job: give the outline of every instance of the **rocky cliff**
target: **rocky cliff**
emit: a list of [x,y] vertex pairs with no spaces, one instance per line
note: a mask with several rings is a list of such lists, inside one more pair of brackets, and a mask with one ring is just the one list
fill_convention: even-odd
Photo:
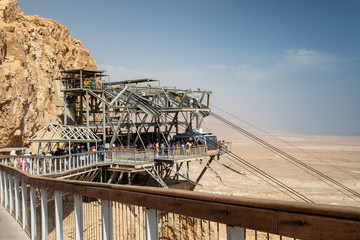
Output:
[[83,47],[81,42],[71,37],[67,28],[53,20],[42,18],[38,16],[28,16],[20,10],[16,0],[0,0],[0,116],[0,148],[5,147],[27,146],[29,143],[28,139],[50,121],[55,122],[61,122],[63,110],[59,79],[60,71],[67,67],[71,69],[78,68],[97,69],[96,63],[90,55],[88,50]]

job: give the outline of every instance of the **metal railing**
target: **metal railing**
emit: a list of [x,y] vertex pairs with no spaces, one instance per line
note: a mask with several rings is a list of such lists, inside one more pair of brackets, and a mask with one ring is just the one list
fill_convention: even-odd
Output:
[[122,148],[116,150],[109,151],[107,152],[111,153],[112,158],[111,160],[113,163],[126,164],[132,164],[136,165],[138,164],[153,163],[154,161],[154,150],[147,150],[132,148]]
[[95,151],[59,156],[26,156],[22,155],[10,156],[0,156],[0,163],[6,164],[38,176],[42,175],[62,173],[71,170],[78,168],[95,165],[101,162],[119,164],[126,164],[133,165],[154,163],[154,159],[167,160],[172,160],[172,161],[184,159],[189,159],[205,157],[207,152],[207,146],[192,146],[190,147],[172,148],[142,149],[138,149],[129,147],[125,148],[121,148],[109,151]]
[[207,153],[207,146],[205,145],[197,145],[199,146],[194,146],[175,148],[177,147],[167,148],[159,148],[155,149],[154,154],[155,152],[155,159],[164,160],[177,160],[184,159],[201,158],[205,157]]
[[72,79],[65,78],[67,79],[62,79],[62,84],[61,89],[80,89],[84,88],[100,90],[104,89],[103,82],[101,81],[97,81],[93,79],[91,80],[82,79],[82,80],[78,78],[70,78]]
[[111,161],[113,153],[108,151],[94,151],[92,152],[87,152],[75,154],[59,156],[26,156],[22,155],[10,156],[0,156],[0,163],[2,163],[24,171],[31,174],[38,175],[55,174],[65,172],[74,169],[98,164],[99,162],[103,162],[106,160]]
[[223,142],[219,144],[218,143],[219,149],[219,154],[222,155],[227,153],[225,152],[232,151],[232,142]]
[[325,205],[235,197],[178,190],[122,185],[55,179],[31,175],[16,168],[0,164],[0,202],[10,212],[32,239],[175,239],[283,239],[287,237],[301,239],[360,239],[360,208]]

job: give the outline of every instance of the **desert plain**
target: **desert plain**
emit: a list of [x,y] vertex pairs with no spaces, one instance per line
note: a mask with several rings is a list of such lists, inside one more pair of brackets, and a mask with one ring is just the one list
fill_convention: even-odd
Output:
[[[321,176],[307,169],[302,168],[285,158],[267,149],[224,124],[216,119],[211,118],[206,122],[204,130],[216,133],[219,139],[231,142],[232,152],[278,180],[305,196],[316,204],[327,204],[360,207],[359,197],[327,180],[323,176],[329,177],[339,183],[360,194],[360,137],[354,136],[326,136],[290,134],[278,131],[264,131],[253,126],[247,125],[237,119],[229,119],[235,124],[242,127],[253,134],[304,163],[322,174]],[[204,188],[196,187],[195,191],[246,197],[268,199],[292,201],[302,201],[297,198],[283,192],[261,179],[260,174],[255,174],[244,167],[235,160],[226,156],[221,156],[220,161],[227,164],[231,164],[233,168],[246,174],[245,176],[233,172],[214,161],[211,165],[221,178],[221,181],[212,171],[207,171],[200,182]],[[193,162],[191,168],[190,176],[196,176],[203,169],[203,165],[198,162]]]

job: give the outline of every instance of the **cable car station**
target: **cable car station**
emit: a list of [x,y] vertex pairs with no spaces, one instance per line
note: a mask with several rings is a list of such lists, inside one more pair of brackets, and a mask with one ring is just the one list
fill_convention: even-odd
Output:
[[[82,132],[81,138],[76,138],[79,134],[72,134],[65,131],[55,134],[45,133],[49,127],[45,127],[30,139],[34,142],[39,142],[39,148],[48,151],[52,151],[56,148],[65,148],[70,155],[74,145],[81,143],[86,145],[87,152],[91,149],[112,150],[112,155],[104,160],[112,163],[107,166],[102,166],[103,174],[103,181],[110,182],[126,183],[131,184],[133,179],[139,174],[145,176],[145,185],[149,177],[162,186],[167,187],[166,181],[171,179],[179,181],[179,177],[196,185],[201,179],[192,180],[189,175],[189,165],[191,161],[198,159],[205,159],[209,154],[211,159],[217,155],[217,139],[215,134],[202,132],[201,126],[205,117],[210,116],[210,96],[213,91],[182,89],[161,86],[159,80],[151,79],[141,79],[111,82],[105,71],[84,69],[63,70],[60,75],[61,91],[64,95],[64,116],[63,125],[57,126],[58,129],[70,129],[74,132]],[[210,163],[203,168],[205,172]],[[124,174],[127,180],[124,181]]]

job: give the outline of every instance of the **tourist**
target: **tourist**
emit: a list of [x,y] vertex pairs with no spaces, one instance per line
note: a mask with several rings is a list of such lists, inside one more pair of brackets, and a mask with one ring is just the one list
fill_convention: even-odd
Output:
[[172,142],[171,146],[171,150],[173,157],[175,153],[175,147],[176,149],[175,144],[175,142]]
[[157,141],[155,145],[156,151],[156,156],[158,156],[159,152],[159,141]]
[[[15,157],[11,157],[13,158],[10,158],[10,162],[9,165],[12,166],[17,167],[17,159]],[[10,152],[10,156],[16,156],[17,155],[15,150],[13,150]]]
[[[35,164],[34,165],[34,170],[36,168],[37,169],[38,167],[41,172],[42,168],[40,168],[40,158],[37,158],[37,160]],[[35,155],[37,156],[44,156],[43,150],[40,149],[38,153],[38,154]]]
[[47,157],[49,157],[44,159],[45,163],[45,166],[48,166],[46,167],[47,171],[49,171],[50,161],[52,161],[52,158],[49,158],[53,155],[49,152],[44,155]]
[[[102,144],[101,144],[98,149],[98,151],[105,151],[105,149]],[[103,161],[104,161],[104,152],[101,152],[100,155],[100,160]]]
[[31,155],[31,154],[29,150],[26,150],[25,154],[23,155],[28,157],[26,158],[25,159],[26,164],[25,168],[25,171],[29,173],[30,172],[31,158],[27,156],[32,156]]
[[161,155],[164,156],[165,146],[164,141],[162,141],[160,146],[161,148]]

